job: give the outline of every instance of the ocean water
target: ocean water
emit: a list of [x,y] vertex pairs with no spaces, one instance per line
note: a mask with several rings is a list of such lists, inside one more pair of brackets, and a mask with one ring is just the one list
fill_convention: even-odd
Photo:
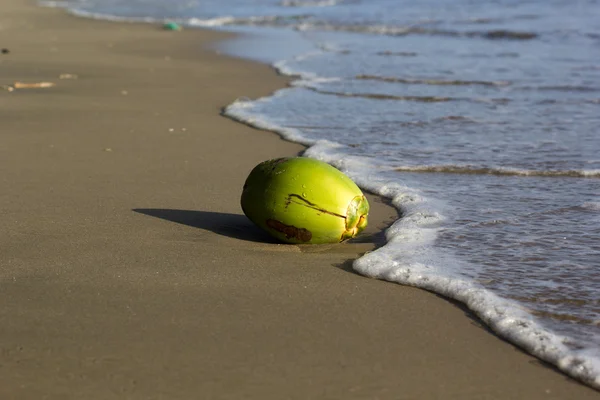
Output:
[[403,216],[386,231],[387,245],[356,260],[353,267],[361,274],[428,289],[464,303],[496,333],[587,384],[600,390],[600,0],[427,0],[421,1],[381,0],[69,0],[42,4],[69,8],[72,12],[89,17],[144,21],[176,21],[189,27],[209,27],[246,33],[245,38],[223,45],[220,50],[270,63],[282,74],[296,76],[292,86],[256,101],[240,98],[225,109],[229,117],[278,132],[284,137],[310,146],[305,155],[327,161],[349,174],[363,188],[391,199]]

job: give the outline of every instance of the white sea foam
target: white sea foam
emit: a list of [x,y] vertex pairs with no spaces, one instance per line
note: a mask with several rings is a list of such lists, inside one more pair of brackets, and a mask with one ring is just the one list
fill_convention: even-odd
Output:
[[295,142],[309,146],[317,142],[306,139],[299,130],[294,128],[285,128],[264,118],[259,118],[251,111],[254,107],[262,102],[268,102],[272,101],[278,97],[285,95],[286,91],[292,89],[283,89],[278,91],[268,98],[263,98],[253,101],[249,101],[245,99],[238,99],[224,109],[224,114],[233,119],[253,126],[260,129],[268,130],[278,132],[282,137]]
[[335,77],[324,77],[312,72],[295,68],[291,64],[308,59],[312,57],[316,57],[322,55],[324,51],[318,50],[305,53],[295,57],[291,61],[287,60],[281,60],[274,63],[273,65],[277,72],[283,75],[299,77],[300,78],[293,81],[290,85],[297,87],[307,87],[318,88],[323,83],[340,81],[343,78]]
[[[242,17],[224,16],[205,19],[195,18],[191,18],[186,21],[190,26],[209,27],[215,27],[231,25],[271,25],[276,26],[280,24],[284,24],[289,18],[273,15],[268,15],[264,16],[252,16]],[[292,16],[289,20],[296,20]],[[301,19],[301,16],[296,18]]]
[[236,18],[229,16],[222,16],[224,17],[211,18],[207,19],[193,18],[189,19],[188,21],[191,26],[208,27],[215,27],[229,25],[236,23]]
[[[274,67],[280,74],[290,76],[296,76],[302,78],[302,80],[313,80],[319,78],[317,74],[311,72],[295,69],[290,66],[290,62],[286,60],[281,60],[273,64]],[[298,59],[296,57],[296,62]]]
[[396,36],[400,36],[412,33],[420,32],[420,30],[411,27],[399,26],[373,25],[362,25],[348,26],[319,22],[311,22],[307,21],[296,24],[295,28],[300,31],[310,31],[314,30],[329,31],[339,31],[363,33]]

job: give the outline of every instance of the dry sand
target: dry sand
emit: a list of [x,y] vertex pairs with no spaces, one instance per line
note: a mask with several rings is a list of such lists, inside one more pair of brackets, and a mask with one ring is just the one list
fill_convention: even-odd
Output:
[[[0,56],[0,84],[53,82],[54,88],[0,90],[0,399],[531,399],[599,399],[599,393],[573,381],[489,333],[459,307],[429,292],[361,277],[351,272],[350,261],[380,240],[379,230],[395,216],[395,211],[371,196],[374,211],[370,231],[358,242],[336,246],[304,247],[276,244],[246,221],[239,206],[240,187],[255,163],[273,157],[298,154],[303,148],[219,116],[219,109],[241,96],[259,97],[287,84],[266,66],[217,55],[205,47],[230,35],[197,30],[166,32],[156,26],[93,21],[72,17],[59,10],[38,8],[27,0],[4,0],[0,16],[0,46],[11,52]],[[60,74],[71,74],[70,79],[59,79]]]

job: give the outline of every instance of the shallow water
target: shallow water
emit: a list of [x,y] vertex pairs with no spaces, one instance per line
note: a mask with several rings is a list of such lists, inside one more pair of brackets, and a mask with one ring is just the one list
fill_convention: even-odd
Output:
[[600,3],[593,1],[471,1],[325,0],[321,1],[273,0],[170,1],[148,0],[81,0],[53,3],[70,7],[81,15],[153,20],[174,20],[190,26],[220,27],[249,33],[253,36],[225,46],[222,50],[272,63],[282,73],[298,76],[293,86],[259,101],[239,101],[227,107],[228,116],[282,133],[285,137],[311,146],[306,155],[326,160],[349,173],[364,188],[391,198],[404,216],[387,231],[388,245],[356,261],[355,268],[364,274],[432,290],[464,302],[497,333],[591,385],[600,388],[600,23]]

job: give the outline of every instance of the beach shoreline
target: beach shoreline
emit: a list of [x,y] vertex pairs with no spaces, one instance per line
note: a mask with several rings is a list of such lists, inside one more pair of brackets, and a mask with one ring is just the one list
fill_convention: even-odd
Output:
[[191,29],[180,32],[165,32],[157,25],[90,20],[68,15],[64,10],[38,7],[33,1],[9,0],[0,19],[0,36],[9,53],[0,55],[0,86],[15,87],[15,82],[31,83],[50,82],[55,86],[0,91],[0,166],[3,191],[0,195],[5,224],[0,236],[2,341],[0,398],[299,398],[491,398],[596,398],[599,393],[570,379],[482,329],[462,308],[423,290],[368,279],[351,272],[351,261],[381,242],[381,230],[396,217],[396,211],[374,195],[369,197],[373,209],[369,231],[355,242],[336,246],[291,246],[275,244],[244,217],[238,204],[241,187],[251,168],[262,160],[301,153],[304,147],[222,117],[221,110],[237,98],[265,96],[290,82],[265,65],[219,55],[205,47],[232,36],[228,33]]

